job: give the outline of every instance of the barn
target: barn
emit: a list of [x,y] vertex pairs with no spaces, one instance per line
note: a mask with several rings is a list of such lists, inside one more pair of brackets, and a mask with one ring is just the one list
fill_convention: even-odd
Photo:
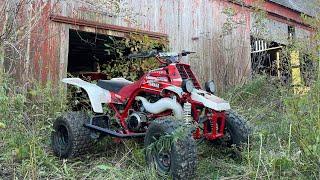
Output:
[[[308,40],[313,32],[312,28],[303,21],[302,14],[311,17],[316,14],[308,7],[312,5],[300,0],[267,0],[262,2],[253,0],[238,1],[234,0],[121,0],[117,1],[97,0],[35,0],[25,6],[17,15],[18,19],[16,24],[24,24],[29,33],[25,33],[23,44],[26,48],[23,53],[23,58],[8,58],[5,62],[6,70],[12,72],[18,79],[23,80],[27,77],[32,77],[42,82],[51,81],[56,83],[70,73],[86,71],[92,72],[97,71],[96,64],[96,59],[103,59],[103,63],[108,63],[108,56],[105,52],[106,37],[121,38],[127,37],[132,33],[137,33],[155,39],[168,41],[169,47],[172,51],[190,50],[197,53],[184,60],[190,64],[202,82],[211,79],[215,80],[222,91],[236,84],[242,83],[251,78],[253,73],[261,70],[261,62],[264,66],[264,70],[278,63],[281,49],[290,44],[290,38]],[[8,46],[4,48],[7,54],[17,54],[15,49]],[[282,76],[279,71],[272,69],[266,71],[275,76]],[[9,1],[9,3],[18,3],[19,0]],[[295,66],[297,72],[300,73],[299,66]],[[21,59],[15,61],[11,59]]]

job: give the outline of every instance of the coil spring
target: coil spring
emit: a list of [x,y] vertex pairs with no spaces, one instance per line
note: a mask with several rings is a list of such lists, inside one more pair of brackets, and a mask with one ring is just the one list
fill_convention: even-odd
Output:
[[184,113],[183,111],[184,115],[184,119],[187,124],[190,124],[192,120],[191,117],[191,104],[189,102],[185,102],[187,103],[184,103],[183,109]]
[[[208,118],[207,123],[208,131],[211,132],[212,132],[212,128],[214,124],[212,120],[210,119],[212,119],[212,115],[211,114],[207,116]],[[216,132],[219,132],[220,126],[220,125],[217,121],[216,124],[216,130],[215,128]]]

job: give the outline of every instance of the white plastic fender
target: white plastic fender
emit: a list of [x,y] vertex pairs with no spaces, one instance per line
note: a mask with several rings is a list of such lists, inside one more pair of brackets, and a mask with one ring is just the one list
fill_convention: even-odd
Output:
[[61,80],[63,81],[62,82],[80,87],[84,89],[88,94],[90,101],[92,107],[94,112],[99,113],[103,113],[102,103],[110,103],[111,101],[111,95],[109,91],[101,88],[95,84],[90,83],[82,80],[79,78],[65,78]]
[[182,88],[172,85],[170,86],[169,86],[165,88],[161,91],[162,94],[164,90],[166,90],[171,91],[175,93],[180,97],[182,97],[183,92]]
[[192,100],[197,101],[201,103],[206,107],[207,107],[216,111],[224,111],[229,110],[231,109],[230,104],[226,101],[218,97],[208,93],[208,92],[201,90],[194,89],[191,94],[191,96]]

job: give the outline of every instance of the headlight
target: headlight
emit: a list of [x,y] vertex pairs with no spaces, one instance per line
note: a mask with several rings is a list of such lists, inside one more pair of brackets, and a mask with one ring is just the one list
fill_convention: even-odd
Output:
[[194,87],[193,82],[190,80],[184,80],[182,84],[182,89],[186,92],[192,93],[191,92],[193,91]]
[[215,87],[214,81],[209,81],[205,83],[205,89],[206,91],[211,93],[214,94],[216,90],[216,85]]

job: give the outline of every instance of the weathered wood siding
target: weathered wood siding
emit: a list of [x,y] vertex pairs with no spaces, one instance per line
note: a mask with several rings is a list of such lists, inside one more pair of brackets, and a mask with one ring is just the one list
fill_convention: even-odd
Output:
[[[128,8],[134,11],[136,23],[132,23],[121,17],[113,17],[93,10],[88,5],[75,2],[64,1],[54,6],[52,13],[56,15],[110,24],[168,34],[170,45],[172,51],[191,50],[198,53],[185,60],[189,62],[201,81],[212,79],[216,81],[220,89],[242,82],[248,78],[250,74],[250,49],[249,45],[250,37],[250,13],[245,8],[220,0],[186,0],[182,1],[156,0],[127,0],[126,3]],[[42,78],[53,79],[57,80],[66,76],[68,45],[68,29],[79,29],[91,32],[111,34],[102,30],[59,23],[51,22],[44,27],[49,27],[51,34],[56,33],[57,37],[50,38],[49,42],[55,42],[54,48],[51,43],[44,45],[47,47],[39,50],[40,54],[47,58],[41,68],[38,61],[41,61],[42,57],[36,57],[35,63],[37,71],[41,74]],[[233,17],[234,21],[239,23],[232,32],[226,35],[223,28],[226,21],[227,16],[222,13],[225,9],[231,7],[236,9],[237,14]],[[50,57],[46,54],[50,48]]]
[[[42,13],[42,17],[32,34],[32,43],[31,56],[32,62],[31,70],[36,78],[43,81],[48,79],[58,82],[59,79],[66,77],[68,60],[69,29],[78,29],[84,31],[125,36],[122,32],[111,31],[109,30],[54,22],[49,19],[49,15],[60,16],[88,21],[134,28],[149,31],[163,33],[167,34],[172,51],[190,50],[198,52],[184,60],[190,63],[202,82],[207,80],[214,79],[218,85],[219,89],[223,90],[231,86],[245,81],[250,77],[251,71],[250,48],[250,30],[252,26],[252,12],[248,6],[237,5],[225,0],[129,0],[120,1],[133,13],[131,15],[136,22],[134,24],[125,17],[117,16],[97,10],[85,3],[79,3],[80,0],[68,1],[46,0],[39,1],[37,6],[46,5]],[[285,26],[284,19],[280,19],[276,16],[270,20],[268,25],[271,38],[275,39],[287,33]],[[231,17],[222,12],[229,8],[235,9],[236,14]],[[230,22],[234,23],[233,30],[229,32],[226,27],[230,26]],[[306,34],[303,29],[298,29],[297,34]],[[292,12],[288,10],[287,14],[293,17]],[[246,0],[249,4],[253,0]],[[273,10],[275,5],[269,7]]]

